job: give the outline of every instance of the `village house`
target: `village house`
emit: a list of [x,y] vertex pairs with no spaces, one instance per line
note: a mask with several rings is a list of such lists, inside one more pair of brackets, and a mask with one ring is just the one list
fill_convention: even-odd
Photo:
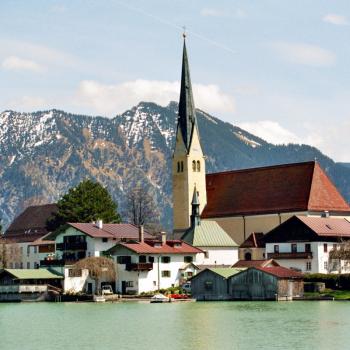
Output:
[[18,216],[14,220],[5,232],[2,238],[8,243],[13,250],[12,258],[9,262],[9,268],[24,269],[29,269],[38,268],[40,265],[40,260],[44,258],[49,253],[54,253],[55,249],[54,242],[46,241],[42,241],[44,237],[48,235],[49,231],[47,225],[47,221],[58,209],[56,204],[46,204],[44,205],[37,205],[28,207]]
[[196,261],[196,265],[209,265],[216,266],[223,265],[230,266],[238,261],[238,246],[228,234],[218,225],[216,221],[203,221],[200,219],[199,208],[199,201],[198,194],[195,187],[193,195],[192,204],[191,227],[182,235],[181,240],[204,251],[204,254],[198,254]]
[[[67,223],[66,229],[62,231],[52,233],[47,238],[55,241],[56,245],[56,255],[54,260],[50,256],[41,261],[41,266],[70,265],[86,257],[96,257],[101,256],[109,249],[121,241],[132,240],[137,240],[139,236],[139,228],[131,224],[106,224],[99,220],[95,223]],[[144,232],[145,238],[149,239],[154,237],[147,232]]]
[[[338,219],[327,217],[323,218],[317,217],[295,216],[283,223],[266,234],[264,238],[266,246],[266,254],[268,259],[272,258],[277,261],[280,265],[286,267],[306,273],[327,273],[339,270],[329,264],[330,257],[329,256],[330,251],[340,249],[344,242],[350,239],[350,222],[346,219]],[[341,273],[350,273],[350,266],[343,266]]]
[[265,248],[264,235],[262,232],[258,233],[252,232],[248,237],[239,247],[239,259],[242,260],[258,260],[265,259]]
[[293,297],[299,297],[303,296],[304,285],[303,282],[303,275],[296,271],[279,266],[269,266],[263,267],[251,267],[232,276],[228,279],[229,291],[232,300],[292,300]]
[[117,265],[117,290],[123,294],[139,294],[143,292],[148,292],[180,285],[197,272],[198,268],[195,264],[197,254],[203,254],[202,250],[192,246],[180,240],[167,240],[164,232],[160,240],[150,240],[143,237],[141,232],[141,236],[138,241],[126,242],[122,242],[109,249],[107,253],[113,257]]

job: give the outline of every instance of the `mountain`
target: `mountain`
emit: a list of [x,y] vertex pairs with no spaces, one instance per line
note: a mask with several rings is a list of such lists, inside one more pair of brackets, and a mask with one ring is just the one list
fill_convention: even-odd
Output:
[[[72,114],[57,110],[31,113],[20,113],[12,111],[6,111],[0,114],[0,216],[5,227],[19,213],[28,205],[54,202],[71,187],[77,185],[82,179],[89,177],[101,182],[110,192],[119,205],[120,213],[125,213],[126,195],[131,188],[138,184],[145,186],[154,197],[161,212],[162,223],[165,228],[170,229],[172,205],[171,194],[171,156],[175,136],[178,104],[172,101],[166,108],[153,103],[143,102],[113,119]],[[207,156],[207,171],[211,172],[317,159],[349,202],[350,198],[350,168],[340,163],[336,163],[315,148],[305,145],[291,145],[277,146],[269,143],[239,128],[199,110],[197,114],[202,145]]]

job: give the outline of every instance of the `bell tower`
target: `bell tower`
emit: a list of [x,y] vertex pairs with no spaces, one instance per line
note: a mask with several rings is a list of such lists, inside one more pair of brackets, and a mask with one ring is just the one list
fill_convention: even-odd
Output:
[[184,34],[184,39],[182,65],[181,84],[175,148],[173,154],[172,168],[173,178],[173,217],[174,231],[184,231],[190,227],[191,207],[192,195],[196,187],[197,197],[200,202],[199,213],[201,213],[207,202],[206,190],[205,165],[205,157],[202,150],[198,128],[192,90],[188,60],[186,45],[186,35]]

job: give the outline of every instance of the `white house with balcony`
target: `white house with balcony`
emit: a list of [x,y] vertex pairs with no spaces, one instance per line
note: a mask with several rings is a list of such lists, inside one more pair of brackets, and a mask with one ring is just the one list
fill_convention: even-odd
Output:
[[[66,229],[61,232],[49,234],[47,238],[55,241],[56,247],[56,252],[54,260],[50,255],[45,261],[41,260],[41,266],[71,265],[77,261],[86,257],[97,257],[103,255],[103,253],[120,242],[132,239],[137,240],[139,237],[139,227],[131,224],[105,224],[100,220],[95,223],[68,223]],[[145,238],[153,238],[148,232],[144,232]]]
[[148,292],[179,285],[183,283],[197,272],[196,259],[198,255],[203,254],[203,251],[180,240],[167,240],[164,233],[161,240],[150,240],[141,238],[139,241],[129,242],[121,242],[112,248],[107,252],[115,259],[117,266],[117,290],[123,294],[139,294],[143,292]]
[[[276,260],[279,265],[306,273],[330,273],[339,272],[334,267],[334,263],[330,257],[329,253],[333,250],[341,249],[344,242],[350,239],[350,222],[345,218],[314,217],[294,216],[264,235],[264,239],[266,246],[266,258]],[[344,267],[339,273],[349,273],[350,270]]]

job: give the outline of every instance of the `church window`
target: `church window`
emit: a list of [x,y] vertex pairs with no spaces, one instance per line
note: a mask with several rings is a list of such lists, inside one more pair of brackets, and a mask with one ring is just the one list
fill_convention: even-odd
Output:
[[177,162],[177,172],[180,172],[180,162]]
[[181,162],[181,172],[185,171],[184,170],[184,164],[182,160]]
[[200,161],[197,161],[197,171],[200,172]]
[[196,162],[194,159],[192,162],[192,169],[195,173],[196,169]]

